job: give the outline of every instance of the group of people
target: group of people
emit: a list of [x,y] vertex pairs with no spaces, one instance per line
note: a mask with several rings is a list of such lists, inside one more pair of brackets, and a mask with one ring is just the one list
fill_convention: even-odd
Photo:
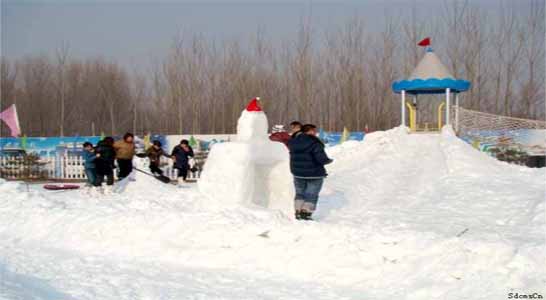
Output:
[[312,124],[303,124],[297,121],[290,123],[290,133],[286,132],[282,125],[275,125],[269,138],[273,141],[283,142],[288,148],[290,155],[290,168],[294,179],[295,195],[295,218],[301,220],[312,220],[312,215],[316,208],[320,191],[327,174],[325,165],[334,161],[327,156],[325,149],[325,145],[318,137],[318,131],[316,126]]
[[[160,141],[154,140],[151,146],[146,149],[145,153],[137,153],[133,134],[127,132],[121,140],[116,141],[111,137],[104,137],[95,147],[89,142],[85,142],[83,146],[84,150],[83,155],[85,163],[85,171],[89,185],[96,187],[101,187],[106,178],[106,191],[114,184],[114,170],[117,164],[119,181],[128,176],[133,170],[133,160],[134,156],[149,158],[149,167],[152,174],[163,177],[163,172],[160,167],[161,157],[166,157],[174,160],[174,166],[178,171],[178,184],[186,182],[188,172],[190,168],[189,164],[190,158],[194,157],[194,152],[187,140],[181,140],[179,144],[174,147],[170,155],[164,152]],[[303,124],[297,121],[290,123],[290,133],[285,131],[283,125],[275,125],[270,136],[270,140],[284,143],[289,148],[290,158],[290,169],[293,176],[295,191],[295,213],[296,219],[311,220],[317,205],[319,194],[327,174],[324,166],[334,161],[327,156],[324,143],[317,137],[318,133],[316,125],[310,124]]]
[[133,170],[133,160],[134,156],[143,157],[148,157],[150,162],[149,167],[152,174],[159,176],[163,176],[163,172],[160,168],[160,158],[163,156],[173,160],[178,173],[178,184],[186,182],[188,172],[190,168],[189,164],[190,158],[194,157],[193,150],[187,140],[181,140],[179,144],[173,148],[171,155],[167,155],[162,148],[161,142],[157,140],[153,141],[151,146],[143,153],[137,154],[134,137],[133,133],[126,133],[121,140],[116,141],[111,137],[106,137],[99,141],[95,147],[89,141],[83,144],[84,149],[83,153],[85,172],[89,185],[96,187],[101,187],[106,178],[106,187],[105,191],[108,191],[114,183],[114,171],[117,162],[118,174],[118,179],[120,180],[128,176]]

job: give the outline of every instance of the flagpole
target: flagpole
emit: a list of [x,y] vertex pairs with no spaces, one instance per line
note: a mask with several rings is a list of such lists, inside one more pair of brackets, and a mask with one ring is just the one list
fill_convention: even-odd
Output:
[[401,126],[405,126],[406,125],[405,120],[405,106],[404,108],[405,102],[405,97],[406,95],[405,90],[402,90],[401,93]]
[[21,135],[21,132],[22,134],[21,129],[18,116],[17,109],[15,104],[13,104],[15,115],[16,125],[17,129],[18,127]]

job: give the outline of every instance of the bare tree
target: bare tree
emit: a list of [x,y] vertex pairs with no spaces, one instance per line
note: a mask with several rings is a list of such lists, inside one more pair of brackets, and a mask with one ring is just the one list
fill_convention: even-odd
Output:
[[57,94],[60,104],[59,127],[59,134],[62,138],[64,135],[65,114],[66,96],[66,82],[67,80],[66,75],[66,71],[68,63],[69,46],[64,42],[61,47],[56,51],[56,74],[55,83],[57,90]]
[[[545,54],[544,2],[532,0],[527,10],[513,9],[514,2],[502,1],[497,11],[481,9],[470,1],[445,1],[443,15],[420,18],[415,2],[410,12],[399,15],[386,15],[382,30],[370,32],[361,17],[356,16],[343,24],[314,32],[310,20],[304,18],[295,39],[285,39],[276,44],[261,27],[250,40],[229,39],[218,42],[199,34],[179,34],[174,39],[165,58],[155,58],[151,72],[140,73],[138,69],[125,68],[115,62],[99,58],[81,60],[69,56],[68,46],[64,43],[52,57],[44,56],[25,57],[14,60],[1,58],[0,110],[17,101],[24,133],[31,135],[60,135],[101,133],[119,134],[129,130],[139,133],[150,132],[166,134],[183,133],[234,133],[239,114],[249,99],[260,95],[271,123],[287,123],[293,120],[316,123],[326,130],[361,130],[367,125],[373,129],[386,129],[399,124],[399,99],[391,90],[391,82],[407,77],[424,53],[416,44],[424,36],[431,36],[438,54],[456,77],[471,80],[472,88],[464,97],[463,105],[475,109],[527,118],[544,118]],[[419,122],[430,122],[436,119],[437,97],[419,96]]]
[[526,71],[526,82],[524,82],[522,89],[522,110],[519,116],[526,117],[536,118],[540,112],[536,112],[542,107],[541,113],[544,114],[544,84],[545,80],[544,73],[544,59],[545,55],[544,42],[544,36],[545,30],[544,26],[545,12],[545,3],[542,1],[533,1],[529,8],[529,17],[527,18],[526,25],[521,33],[525,36],[525,41],[523,46],[523,58]]

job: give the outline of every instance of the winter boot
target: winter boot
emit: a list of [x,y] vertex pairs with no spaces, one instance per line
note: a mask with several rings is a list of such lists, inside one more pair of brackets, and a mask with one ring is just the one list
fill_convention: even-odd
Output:
[[300,220],[301,218],[301,210],[296,210],[295,212],[295,216],[296,220]]
[[312,213],[310,212],[305,211],[301,211],[300,214],[300,220],[312,221],[313,220],[312,217]]

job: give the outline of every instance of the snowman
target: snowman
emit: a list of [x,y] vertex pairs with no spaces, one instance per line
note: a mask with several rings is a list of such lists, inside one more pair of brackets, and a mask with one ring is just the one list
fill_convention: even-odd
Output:
[[293,216],[293,201],[294,193],[289,164],[289,152],[283,143],[270,141],[268,135],[268,120],[259,103],[259,97],[250,101],[245,110],[243,110],[237,124],[237,136],[233,142],[218,143],[213,146],[209,154],[202,174],[198,184],[199,190],[211,200],[224,204],[235,204],[240,203],[251,206],[255,205],[270,209],[279,210],[288,216]]

